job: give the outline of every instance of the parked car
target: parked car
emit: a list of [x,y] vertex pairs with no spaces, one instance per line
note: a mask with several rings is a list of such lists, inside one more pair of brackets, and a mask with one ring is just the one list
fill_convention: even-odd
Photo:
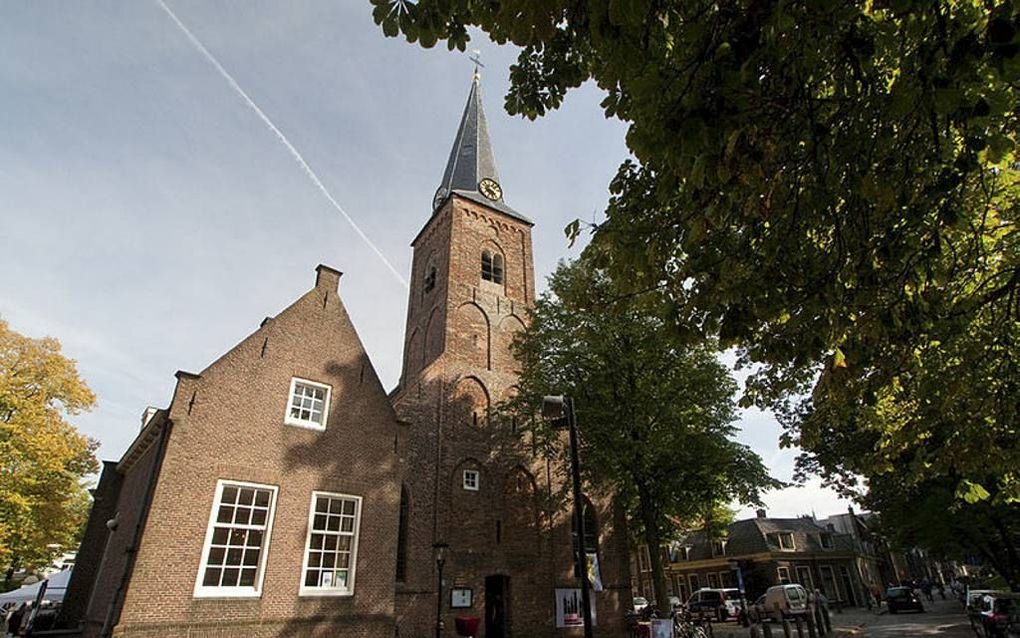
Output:
[[786,584],[770,587],[765,594],[758,598],[752,606],[752,613],[762,620],[768,619],[777,622],[781,621],[783,617],[805,614],[808,612],[808,593],[800,584]]
[[980,627],[982,634],[985,638],[1006,638],[1010,636],[1020,636],[1020,594],[994,592],[983,595],[979,601],[976,626]]
[[688,611],[693,615],[708,616],[714,617],[717,621],[722,622],[728,619],[736,619],[740,611],[740,594],[738,589],[722,589],[702,588],[693,594],[688,601],[687,606]]
[[911,587],[889,587],[885,593],[887,607],[890,614],[895,614],[900,611],[909,610],[914,610],[920,612],[924,612],[925,610],[921,599]]
[[633,609],[634,613],[639,613],[643,611],[649,605],[649,601],[645,598],[640,596],[633,597]]

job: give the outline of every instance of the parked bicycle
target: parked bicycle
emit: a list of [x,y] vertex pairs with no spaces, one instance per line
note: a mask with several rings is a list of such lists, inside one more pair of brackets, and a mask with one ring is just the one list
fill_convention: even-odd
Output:
[[689,612],[678,610],[672,613],[674,629],[674,634],[676,638],[711,638],[713,634],[710,620],[700,617],[696,618],[691,616]]

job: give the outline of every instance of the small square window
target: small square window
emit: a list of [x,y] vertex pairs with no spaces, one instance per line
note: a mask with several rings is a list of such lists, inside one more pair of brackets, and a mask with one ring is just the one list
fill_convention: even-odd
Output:
[[285,420],[286,424],[320,430],[324,430],[327,421],[331,390],[330,386],[298,378],[292,378],[290,392]]
[[464,470],[463,475],[463,489],[471,491],[478,491],[480,482],[480,473],[476,470]]

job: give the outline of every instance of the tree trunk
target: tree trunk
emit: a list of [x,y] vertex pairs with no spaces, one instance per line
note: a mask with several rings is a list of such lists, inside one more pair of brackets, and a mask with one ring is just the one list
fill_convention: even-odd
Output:
[[671,611],[667,592],[665,574],[661,550],[661,535],[659,527],[659,522],[652,494],[642,485],[638,485],[638,492],[639,507],[641,513],[643,537],[647,545],[652,573],[652,580],[656,606],[663,615]]

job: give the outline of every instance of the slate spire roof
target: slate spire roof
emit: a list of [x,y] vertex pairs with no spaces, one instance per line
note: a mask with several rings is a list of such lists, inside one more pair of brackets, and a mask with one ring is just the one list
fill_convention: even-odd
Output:
[[476,70],[467,101],[442,179],[433,201],[433,211],[437,211],[451,194],[455,193],[526,222],[531,221],[505,204],[502,193],[497,200],[491,200],[479,193],[479,183],[487,178],[499,183],[499,179],[482,102],[480,86],[480,76]]

